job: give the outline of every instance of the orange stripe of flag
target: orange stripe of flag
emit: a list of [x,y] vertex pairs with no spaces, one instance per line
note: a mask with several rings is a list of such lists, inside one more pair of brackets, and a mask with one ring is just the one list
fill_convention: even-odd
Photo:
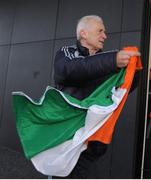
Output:
[[[110,117],[100,129],[99,129],[90,137],[89,137],[88,141],[99,141],[108,144],[111,142],[114,129],[115,125],[120,114],[122,110],[126,100],[128,96],[129,91],[134,77],[135,71],[138,70],[142,69],[142,66],[140,57],[138,57],[134,56],[130,58],[130,61],[126,69],[126,73],[124,78],[124,82],[121,86],[120,88],[128,89],[123,99],[118,107],[113,113]],[[128,47],[123,49],[126,51],[137,51],[139,50],[135,47]]]

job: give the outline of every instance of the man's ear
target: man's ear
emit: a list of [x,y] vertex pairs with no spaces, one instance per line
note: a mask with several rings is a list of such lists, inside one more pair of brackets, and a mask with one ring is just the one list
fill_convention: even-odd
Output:
[[86,31],[85,30],[81,30],[80,33],[80,37],[84,39],[86,39],[87,35]]

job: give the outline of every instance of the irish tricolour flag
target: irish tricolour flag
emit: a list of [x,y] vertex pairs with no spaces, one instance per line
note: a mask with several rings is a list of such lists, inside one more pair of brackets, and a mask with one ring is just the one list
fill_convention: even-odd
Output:
[[[42,97],[39,101],[35,101],[22,92],[13,92],[13,103],[16,116],[16,121],[17,129],[24,151],[26,157],[31,160],[36,169],[42,173],[47,175],[60,176],[67,176],[72,170],[76,164],[81,153],[83,151],[87,148],[87,142],[96,140],[107,144],[111,142],[115,124],[126,100],[129,90],[131,86],[136,69],[142,69],[140,58],[138,57],[132,57],[129,64],[126,69],[122,68],[119,72],[108,77],[105,82],[100,85],[91,95],[83,100],[79,100],[68,95],[52,87],[48,86]],[[126,51],[133,50],[137,51],[137,47],[129,47],[124,49]]]

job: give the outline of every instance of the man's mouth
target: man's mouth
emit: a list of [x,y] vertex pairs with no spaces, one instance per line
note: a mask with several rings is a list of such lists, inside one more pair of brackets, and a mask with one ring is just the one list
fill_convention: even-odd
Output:
[[103,45],[104,43],[104,41],[98,41]]

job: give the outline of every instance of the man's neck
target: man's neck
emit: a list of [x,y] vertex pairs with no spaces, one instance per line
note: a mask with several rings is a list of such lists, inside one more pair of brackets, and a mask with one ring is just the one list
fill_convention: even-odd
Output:
[[89,50],[89,54],[92,55],[96,54],[97,50],[95,50],[88,45],[84,40],[81,40],[80,42],[82,46],[87,48]]

